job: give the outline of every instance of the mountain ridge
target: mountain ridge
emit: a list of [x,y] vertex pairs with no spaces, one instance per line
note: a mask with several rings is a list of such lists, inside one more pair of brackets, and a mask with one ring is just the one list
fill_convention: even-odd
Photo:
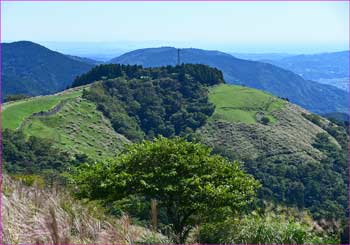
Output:
[[[200,49],[189,48],[191,49],[181,49],[180,54],[180,63],[184,63],[205,64],[222,70],[226,81],[231,84],[242,85],[266,91],[280,97],[288,98],[290,101],[316,113],[341,112],[347,112],[347,93],[330,85],[326,85],[311,81],[305,80],[298,75],[292,72],[267,63],[258,62],[239,59],[229,54],[213,50],[209,51]],[[110,63],[133,64],[141,65],[145,67],[153,67],[171,65],[177,65],[177,49],[170,47],[157,48],[141,49],[132,51],[110,60]]]
[[55,51],[53,51],[39,44],[28,41],[17,41],[19,42],[7,43],[2,43],[2,86],[3,96],[14,94],[43,95],[57,92],[63,90],[68,87],[76,76],[89,70],[94,66],[94,65],[71,58],[70,57]]
[[279,59],[271,60],[267,59],[263,61],[280,67],[286,69],[290,70],[301,76],[305,79],[313,80],[324,84],[328,84],[348,91],[349,77],[349,62],[350,58],[349,51],[341,51],[337,52],[331,52],[316,54],[298,55],[286,57]]

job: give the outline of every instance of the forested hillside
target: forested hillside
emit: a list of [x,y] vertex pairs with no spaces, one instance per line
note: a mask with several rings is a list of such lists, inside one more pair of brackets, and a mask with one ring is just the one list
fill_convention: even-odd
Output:
[[75,77],[91,69],[94,65],[90,63],[75,59],[57,52],[52,51],[38,44],[27,41],[18,41],[20,42],[6,43],[2,43],[2,94],[4,99],[8,95],[17,94],[40,95],[49,94],[63,90],[70,86]]
[[[151,139],[158,135],[169,137],[176,135],[180,135],[184,136],[194,131],[205,124],[206,120],[212,115],[214,108],[212,104],[208,102],[208,98],[206,86],[223,83],[223,78],[221,72],[203,65],[183,65],[183,66],[146,69],[137,66],[107,65],[94,68],[86,77],[91,76],[92,80],[97,79],[92,74],[96,75],[105,72],[104,77],[109,79],[91,86],[90,90],[85,92],[84,97],[96,103],[98,108],[104,115],[110,119],[113,127],[119,133],[134,141],[142,140],[144,138]],[[84,76],[77,79],[72,86],[90,81],[82,82]],[[130,69],[135,70],[130,73]]]

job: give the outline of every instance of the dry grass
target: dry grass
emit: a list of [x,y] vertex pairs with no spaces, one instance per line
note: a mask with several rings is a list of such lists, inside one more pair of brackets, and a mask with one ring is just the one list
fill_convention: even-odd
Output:
[[120,219],[114,219],[104,214],[102,210],[95,205],[84,204],[74,199],[64,191],[41,189],[36,186],[30,187],[5,175],[3,181],[2,206],[3,238],[3,243],[10,244],[26,243],[37,244],[66,244],[70,243],[81,244],[88,243],[107,244],[127,244],[139,242],[150,236],[156,236],[152,232],[142,227],[131,225],[131,221],[129,217],[125,215]]
[[241,123],[235,123],[222,120],[214,120],[208,123],[197,131],[204,143],[214,148],[220,147],[240,160],[249,159],[253,160],[259,158],[270,159],[272,163],[275,159],[280,159],[288,163],[303,162],[318,162],[325,157],[324,154],[312,146],[317,134],[325,131],[318,126],[305,119],[301,114],[306,112],[301,108],[291,104],[287,103],[283,109],[272,113],[277,120],[277,123],[270,125],[265,125],[257,123],[253,125]]

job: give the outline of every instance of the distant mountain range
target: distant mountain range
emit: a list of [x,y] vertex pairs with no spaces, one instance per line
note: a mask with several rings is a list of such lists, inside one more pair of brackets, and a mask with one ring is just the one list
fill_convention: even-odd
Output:
[[5,43],[2,44],[2,86],[3,97],[10,94],[21,94],[40,95],[53,93],[64,89],[71,84],[76,76],[91,69],[95,65],[85,60],[79,59],[56,52],[50,50],[36,43],[25,41],[19,41],[21,42]]
[[308,79],[331,85],[336,86],[343,89],[348,89],[349,70],[349,51],[341,51],[343,52],[326,53],[310,55],[300,55],[294,56],[284,57],[280,59],[274,59],[268,58],[263,61],[283,68],[292,71],[301,76],[305,79]]
[[[343,112],[347,112],[347,93],[330,85],[321,84],[317,82],[306,80],[300,76],[292,72],[267,63],[238,59],[231,55],[217,51],[211,51],[196,49],[181,49],[180,54],[180,63],[199,63],[208,65],[219,69],[223,72],[225,79],[228,83],[246,86],[270,92],[275,95],[289,99],[290,101],[316,113]],[[170,47],[141,49],[129,52],[111,60],[110,63],[136,64],[146,67],[153,67],[177,64],[177,49]]]
[[228,53],[230,54],[237,58],[249,60],[255,61],[268,60],[280,60],[280,59],[288,57],[293,56],[293,54],[281,53]]

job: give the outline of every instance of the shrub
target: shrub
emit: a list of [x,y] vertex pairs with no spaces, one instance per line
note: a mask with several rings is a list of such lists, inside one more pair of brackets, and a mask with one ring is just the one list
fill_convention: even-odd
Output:
[[253,244],[295,244],[334,243],[339,243],[338,239],[331,235],[330,236],[324,232],[316,232],[310,224],[306,224],[283,215],[279,215],[271,213],[264,215],[259,215],[255,213],[238,218],[229,218],[222,222],[205,224],[201,226],[199,234],[199,243],[206,243]]
[[14,179],[18,180],[25,185],[31,187],[35,186],[41,189],[45,187],[45,181],[41,176],[35,175],[16,175],[15,174]]
[[264,116],[264,117],[261,118],[261,122],[265,125],[266,125],[270,123],[270,119],[269,118]]

